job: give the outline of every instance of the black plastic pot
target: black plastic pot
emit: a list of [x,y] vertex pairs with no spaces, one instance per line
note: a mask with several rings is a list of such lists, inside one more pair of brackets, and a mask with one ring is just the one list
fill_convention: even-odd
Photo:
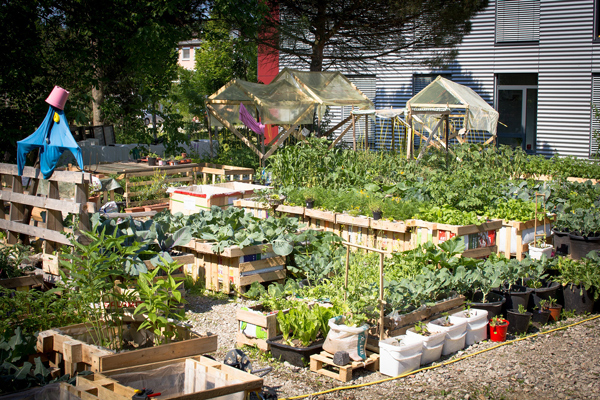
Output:
[[382,211],[372,211],[372,215],[374,220],[380,220],[382,217]]
[[506,301],[504,305],[503,312],[507,310],[513,309],[517,309],[520,304],[527,308],[529,304],[529,298],[534,289],[519,285],[512,285],[509,290],[505,289],[494,289],[493,292],[501,295],[505,297]]
[[282,335],[280,335],[266,341],[270,346],[273,358],[288,362],[292,365],[300,367],[304,367],[306,363],[310,362],[310,355],[321,353],[324,339],[319,340],[308,347],[293,347],[281,343]]
[[569,234],[570,244],[570,254],[572,259],[577,260],[583,258],[590,252],[596,250],[600,250],[600,236],[579,236],[574,233]]
[[314,200],[306,200],[305,202],[306,208],[311,209],[313,209],[314,205]]
[[552,228],[553,236],[553,243],[555,251],[558,254],[565,255],[569,255],[570,241],[569,232],[562,232]]
[[531,322],[537,327],[547,324],[549,320],[550,316],[550,311],[546,310],[540,311],[541,310],[537,310],[532,313]]
[[148,157],[148,165],[151,166],[155,166],[156,164],[157,158],[155,157]]
[[520,313],[516,310],[507,310],[507,319],[509,322],[508,333],[517,334],[521,334],[527,332],[532,316],[531,312]]
[[476,292],[472,296],[471,308],[486,310],[488,313],[488,319],[491,319],[495,316],[502,314],[502,309],[503,305],[506,301],[505,297],[499,294],[490,292],[486,298],[487,302],[483,302],[483,296],[482,292]]
[[576,314],[591,313],[594,307],[594,302],[591,291],[586,290],[582,285],[567,284],[567,285],[563,287],[564,303],[564,309],[567,311],[574,311]]
[[[557,282],[554,282],[542,280],[544,287],[534,289],[533,294],[531,298],[533,301],[533,307],[540,308],[540,300],[547,300],[551,297],[554,299],[558,299],[558,291],[561,285]],[[532,303],[530,300],[530,305]]]

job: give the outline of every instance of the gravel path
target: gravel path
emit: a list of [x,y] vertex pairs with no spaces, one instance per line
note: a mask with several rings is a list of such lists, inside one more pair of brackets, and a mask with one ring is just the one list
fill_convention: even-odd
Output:
[[[420,372],[412,376],[369,386],[308,397],[312,399],[475,399],[600,399],[600,318],[559,331],[520,341],[432,370]],[[235,310],[250,303],[243,300],[235,300],[216,297],[188,296],[187,314],[192,325],[200,332],[211,332],[219,335],[219,348],[215,358],[222,361],[227,351],[235,347],[236,325]],[[309,394],[348,385],[311,372],[306,368],[297,368],[267,359],[256,352],[248,352],[254,367],[273,365],[273,371],[264,377],[265,389],[277,394],[279,398]],[[348,384],[354,385],[376,381],[387,378],[379,372],[355,371],[355,379]],[[496,344],[487,341],[476,345],[443,360],[450,360],[492,347]],[[552,327],[562,326],[586,319],[581,317],[568,319]]]

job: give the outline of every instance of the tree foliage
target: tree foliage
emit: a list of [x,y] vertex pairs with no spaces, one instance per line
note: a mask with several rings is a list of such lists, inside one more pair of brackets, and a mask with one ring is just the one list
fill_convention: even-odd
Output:
[[[261,22],[263,31],[276,30],[279,40],[272,40],[266,35],[255,35],[259,43],[279,52],[282,57],[290,56],[315,72],[331,68],[352,70],[360,68],[376,61],[380,66],[383,62],[391,65],[406,61],[406,54],[419,54],[417,63],[439,64],[452,58],[456,52],[452,49],[470,30],[470,19],[487,5],[487,0],[306,0],[276,0],[270,6],[279,8],[279,19],[260,12],[252,13],[253,19],[232,10],[228,17],[249,33],[253,33],[257,22]],[[246,9],[257,0],[245,0]],[[260,5],[255,5],[256,10],[260,10]]]
[[0,140],[3,149],[14,149],[6,152],[14,154],[15,142],[31,134],[42,119],[48,107],[43,101],[55,84],[70,90],[71,94],[65,110],[70,122],[92,123],[91,112],[94,107],[103,113],[94,121],[127,126],[140,114],[140,110],[164,97],[176,76],[177,42],[190,38],[199,29],[200,23],[204,19],[206,0],[145,0],[141,1],[121,0],[24,0],[20,1],[3,1],[0,16],[0,32],[3,38],[1,46],[3,62],[0,71],[0,125],[4,133]]

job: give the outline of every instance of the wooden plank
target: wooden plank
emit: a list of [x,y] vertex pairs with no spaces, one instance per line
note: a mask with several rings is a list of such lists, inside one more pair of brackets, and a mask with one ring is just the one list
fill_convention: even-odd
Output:
[[39,274],[40,275],[31,275],[5,279],[0,279],[0,286],[5,287],[3,288],[11,289],[23,287],[28,287],[39,286],[43,285],[43,275]]
[[25,194],[6,191],[0,191],[0,200],[10,202],[14,202],[30,206],[37,207],[44,209],[49,209],[76,214],[79,214],[84,208],[82,204],[67,202],[60,200],[36,196],[32,196]]
[[338,224],[350,225],[355,226],[368,228],[370,227],[372,218],[364,217],[356,217],[346,214],[335,214],[335,223]]
[[[63,225],[62,212],[56,210],[48,209],[46,217],[46,229],[58,232],[63,232]],[[50,181],[48,184],[48,198],[58,200],[60,199],[59,191],[58,182],[54,181]],[[45,250],[48,254],[57,248],[52,242],[47,240],[44,244],[45,246]]]
[[306,209],[305,212],[305,216],[307,217],[319,219],[321,220],[335,223],[336,217],[336,213],[335,213],[328,211],[324,211],[313,209]]
[[259,273],[247,276],[240,277],[240,286],[246,286],[251,284],[254,282],[269,282],[282,279],[285,279],[286,275],[286,269],[281,270],[263,273]]
[[[91,174],[89,173],[66,171],[55,170],[52,176],[46,180],[56,182],[65,182],[79,184],[87,183],[91,182]],[[9,175],[18,176],[18,169],[16,164],[12,164],[0,163],[0,175]],[[40,179],[42,178],[41,170],[33,168],[25,165],[22,176],[27,178]]]
[[402,233],[406,232],[409,227],[402,221],[393,221],[383,220],[371,220],[371,228],[374,229],[385,231],[395,232]]
[[4,220],[0,219],[0,229],[21,233],[28,235],[32,237],[38,237],[50,241],[58,243],[68,245],[72,245],[66,236],[58,232],[47,229],[32,226],[17,222]]
[[144,364],[163,361],[167,358],[180,358],[188,356],[194,356],[206,353],[211,353],[217,351],[217,334],[205,337],[199,337],[179,342],[175,342],[152,348],[134,350],[96,358],[92,367],[92,371],[99,372],[134,365]]
[[[220,255],[223,257],[238,257],[242,256],[247,255],[273,252],[271,244],[265,244],[263,245],[257,245],[253,246],[245,247],[241,249],[237,246],[232,246],[224,249],[223,253]],[[196,245],[195,250],[200,253],[207,254],[212,254],[217,255],[213,252],[212,247],[215,243],[207,242],[202,242],[196,241]]]
[[305,208],[300,206],[296,206],[279,205],[276,209],[277,212],[287,213],[288,214],[300,215],[304,216]]
[[496,245],[474,249],[467,250],[461,254],[464,257],[475,258],[479,258],[489,256],[492,252],[496,253],[497,251],[497,246]]
[[264,259],[248,262],[244,262],[239,264],[239,269],[241,273],[252,271],[257,271],[263,269],[282,265],[285,266],[286,262],[286,258],[282,256],[277,257],[272,257]]

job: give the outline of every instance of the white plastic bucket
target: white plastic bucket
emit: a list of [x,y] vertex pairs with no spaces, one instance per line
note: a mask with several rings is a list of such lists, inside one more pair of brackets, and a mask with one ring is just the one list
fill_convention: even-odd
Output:
[[430,336],[424,336],[416,333],[412,327],[406,332],[407,336],[414,336],[422,339],[422,353],[420,363],[422,365],[428,364],[438,360],[441,356],[445,340],[446,332],[437,327],[430,329]]
[[[487,310],[473,309],[461,311],[451,315],[453,317],[466,319],[467,324],[466,346],[474,345],[473,344],[487,339],[488,314]],[[469,313],[469,318],[465,315]]]
[[446,317],[439,318],[428,323],[428,329],[440,328],[446,332],[442,355],[448,355],[458,351],[464,348],[466,339],[467,329],[467,322],[464,318],[460,318],[449,316],[448,318],[453,325],[449,326],[442,326],[446,318]]
[[414,336],[400,335],[379,342],[380,356],[380,372],[385,375],[390,376],[397,376],[407,372],[413,371],[419,367],[422,353],[422,340],[418,337]]

